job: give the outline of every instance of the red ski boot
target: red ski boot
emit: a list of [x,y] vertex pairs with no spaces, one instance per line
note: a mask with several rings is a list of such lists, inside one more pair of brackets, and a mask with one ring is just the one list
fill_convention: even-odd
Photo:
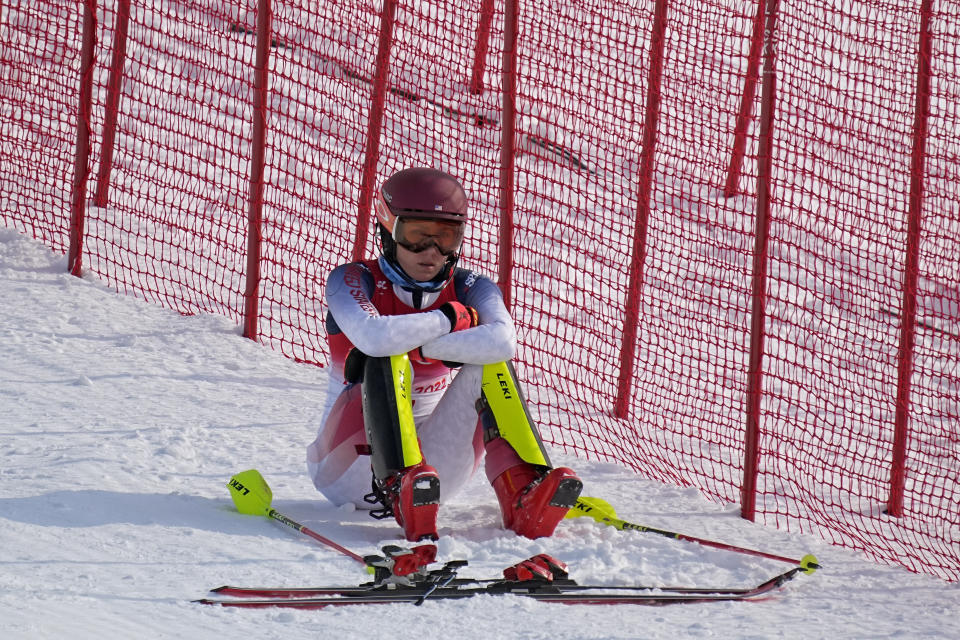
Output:
[[405,469],[392,479],[387,489],[394,515],[398,523],[403,527],[406,539],[413,543],[427,538],[433,540],[438,540],[436,521],[439,506],[440,486],[436,469],[422,461],[420,464]]
[[582,489],[582,482],[571,469],[563,467],[543,470],[525,462],[508,469],[499,475],[492,483],[499,501],[505,527],[522,536],[532,539],[551,536],[557,525],[574,505]]

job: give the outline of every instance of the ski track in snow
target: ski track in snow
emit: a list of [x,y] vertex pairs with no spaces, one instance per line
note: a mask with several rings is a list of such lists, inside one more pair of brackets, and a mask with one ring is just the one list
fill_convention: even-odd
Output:
[[[303,450],[313,437],[325,387],[324,369],[296,363],[243,337],[231,320],[211,315],[185,316],[112,291],[94,279],[69,276],[64,258],[10,229],[0,229],[0,344],[0,549],[0,638],[317,638],[527,638],[955,638],[954,615],[960,608],[960,586],[872,563],[853,551],[833,547],[818,538],[761,527],[741,519],[736,506],[709,503],[691,489],[655,484],[613,465],[553,456],[581,472],[586,494],[604,497],[629,521],[793,557],[814,552],[825,569],[796,579],[767,601],[671,606],[565,606],[494,596],[413,606],[402,604],[313,611],[220,609],[190,603],[218,585],[275,586],[360,583],[370,578],[355,561],[269,520],[236,513],[225,486],[232,473],[257,467],[271,486],[276,510],[360,554],[376,552],[381,545],[402,543],[395,523],[370,519],[364,512],[335,508],[315,492],[306,473]],[[528,541],[501,529],[495,497],[481,473],[462,495],[440,510],[439,559],[467,558],[463,576],[494,577],[506,566],[543,551],[569,563],[572,577],[582,583],[749,587],[786,569],[783,564],[651,535],[617,531],[582,518],[564,521],[551,539]]]

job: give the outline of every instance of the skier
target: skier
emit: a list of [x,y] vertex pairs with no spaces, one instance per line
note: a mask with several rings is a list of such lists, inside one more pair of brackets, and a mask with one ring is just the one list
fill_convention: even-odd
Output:
[[342,265],[331,271],[326,284],[327,328],[331,356],[328,398],[316,440],[307,448],[308,467],[316,488],[335,504],[380,504],[370,514],[379,518],[394,516],[410,542],[438,538],[436,520],[441,496],[447,501],[465,484],[485,457],[485,472],[497,496],[505,527],[528,539],[549,536],[578,498],[583,483],[570,468],[552,466],[525,403],[511,360],[516,348],[516,330],[497,286],[487,277],[457,266],[468,214],[466,193],[455,177],[431,168],[409,168],[393,174],[383,184],[374,201],[381,257]]

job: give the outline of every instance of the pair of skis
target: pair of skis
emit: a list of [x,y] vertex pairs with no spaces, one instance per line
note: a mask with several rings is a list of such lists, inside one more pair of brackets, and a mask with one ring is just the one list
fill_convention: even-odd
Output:
[[420,605],[429,600],[445,600],[484,596],[512,595],[553,603],[602,605],[625,604],[660,605],[725,601],[755,600],[781,587],[805,569],[796,567],[753,587],[741,588],[718,588],[633,586],[580,585],[566,575],[565,571],[556,576],[538,577],[521,580],[458,578],[455,572],[467,562],[460,560],[446,563],[443,568],[421,574],[410,584],[372,582],[353,587],[331,587],[263,588],[224,586],[211,590],[221,598],[196,600],[201,604],[246,608],[280,607],[310,610],[338,606],[405,603]]
[[[820,567],[811,554],[798,560],[690,537],[672,532],[639,526],[618,519],[609,504],[596,498],[581,498],[570,516],[587,515],[603,523],[620,529],[645,531],[792,563],[795,567],[755,586],[742,588],[713,588],[639,585],[633,586],[581,585],[568,577],[565,565],[547,556],[536,556],[504,571],[505,579],[475,579],[457,577],[458,569],[468,564],[465,560],[449,561],[440,569],[429,570],[427,566],[434,561],[435,547],[426,545],[409,550],[396,547],[384,547],[386,557],[358,555],[281,514],[271,507],[272,492],[258,471],[252,469],[233,476],[228,484],[234,502],[241,513],[266,516],[318,541],[365,565],[375,576],[375,581],[355,586],[285,587],[250,587],[222,586],[210,591],[218,596],[194,601],[201,604],[245,608],[281,607],[303,609],[320,609],[333,606],[404,603],[422,604],[427,600],[459,599],[480,596],[510,595],[563,604],[637,604],[652,605],[755,600],[780,588],[799,573],[811,573]],[[543,558],[550,561],[543,567]]]

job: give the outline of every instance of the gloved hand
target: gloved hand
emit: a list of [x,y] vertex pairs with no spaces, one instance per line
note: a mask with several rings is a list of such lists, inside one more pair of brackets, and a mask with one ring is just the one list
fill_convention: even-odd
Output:
[[451,332],[458,331],[475,327],[479,324],[479,319],[476,309],[456,301],[443,303],[439,308],[447,317],[451,325]]

